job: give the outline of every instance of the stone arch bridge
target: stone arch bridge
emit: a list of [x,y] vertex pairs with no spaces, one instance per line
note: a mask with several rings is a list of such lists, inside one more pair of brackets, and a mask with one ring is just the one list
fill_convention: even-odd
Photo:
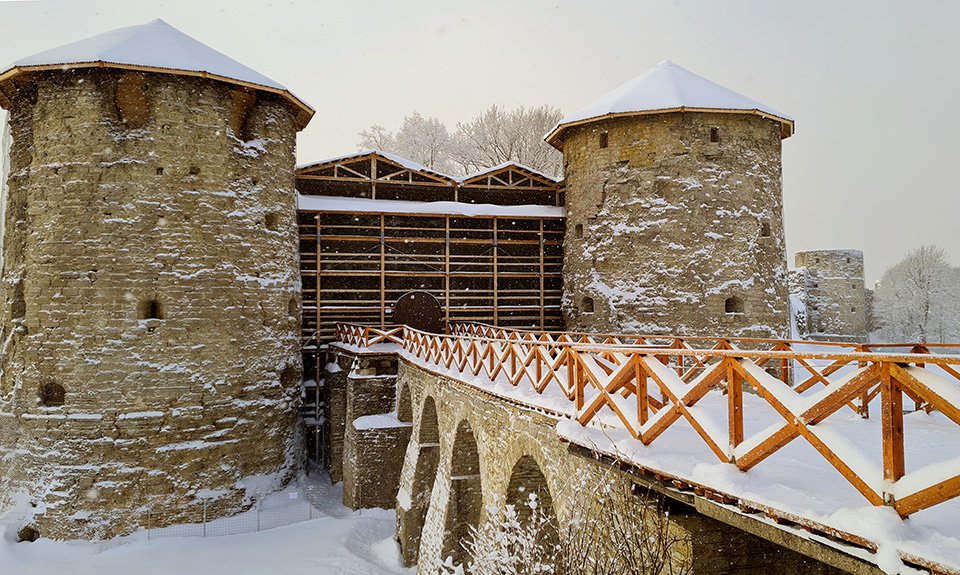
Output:
[[[923,541],[891,551],[887,542],[824,520],[822,515],[797,513],[790,498],[761,497],[749,482],[776,476],[777,466],[810,465],[801,453],[794,462],[781,450],[795,439],[835,477],[821,488],[842,492],[822,504],[836,506],[852,496],[868,512],[879,511],[897,518],[924,515],[926,508],[957,512],[957,466],[935,464],[908,474],[904,465],[903,400],[924,412],[937,410],[945,427],[960,423],[957,399],[960,359],[914,346],[896,353],[845,344],[805,352],[800,342],[655,338],[532,333],[473,324],[452,326],[450,335],[433,335],[402,327],[382,329],[341,325],[326,368],[329,467],[333,480],[343,480],[347,506],[397,508],[397,536],[405,562],[428,574],[442,572],[441,563],[467,564],[472,558],[462,542],[504,503],[525,509],[531,493],[562,534],[577,519],[602,523],[610,513],[647,523],[669,510],[669,523],[658,533],[671,539],[662,553],[677,573],[883,573],[899,567],[935,573],[958,573],[946,555],[916,553]],[[846,426],[866,422],[881,428],[879,478],[823,423],[836,417]],[[780,420],[761,429],[748,414],[764,402]],[[597,505],[609,488],[634,496]],[[734,479],[703,477],[703,469],[729,475],[740,468]],[[718,426],[710,410],[727,416],[727,426]],[[824,470],[810,474],[810,481],[820,482]],[[882,408],[867,421],[871,404]],[[774,483],[774,492],[791,486]]]

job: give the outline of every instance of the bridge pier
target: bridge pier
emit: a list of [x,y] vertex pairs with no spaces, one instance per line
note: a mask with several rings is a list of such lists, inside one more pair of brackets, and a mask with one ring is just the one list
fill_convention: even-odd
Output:
[[331,428],[330,438],[331,478],[335,480],[334,468],[340,466],[339,478],[344,481],[344,504],[353,509],[378,507],[391,508],[395,507],[400,474],[412,427],[409,417],[398,409],[396,387],[397,357],[395,353],[360,353],[334,348],[334,363],[339,366],[350,364],[344,376],[334,377],[329,389]]

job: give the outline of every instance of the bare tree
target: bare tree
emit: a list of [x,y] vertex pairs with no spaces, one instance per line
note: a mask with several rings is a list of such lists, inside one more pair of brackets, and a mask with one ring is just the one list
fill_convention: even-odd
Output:
[[477,528],[472,528],[469,536],[461,543],[472,558],[468,565],[454,565],[449,558],[441,567],[441,573],[448,575],[541,575],[685,575],[689,570],[689,564],[678,559],[689,540],[689,536],[674,526],[667,511],[656,496],[648,492],[636,496],[628,485],[603,480],[589,488],[580,490],[571,521],[559,530],[552,514],[545,512],[533,494],[523,505],[531,508],[522,512],[511,505],[496,504],[489,509],[486,521]]
[[451,167],[449,156],[451,145],[451,138],[444,124],[438,119],[434,117],[425,118],[417,111],[404,118],[401,128],[395,134],[378,125],[373,125],[369,128],[360,132],[358,146],[364,149],[375,149],[394,153],[419,163],[431,169],[443,172],[449,171]]
[[405,117],[401,127],[395,134],[378,125],[373,125],[359,133],[358,147],[365,149],[377,149],[394,153],[422,164],[434,170],[459,175],[464,175],[511,161],[519,163],[554,177],[561,175],[563,155],[543,141],[543,135],[561,120],[561,111],[549,106],[506,108],[494,104],[468,123],[458,123],[455,133],[451,135],[444,124],[436,118],[423,116],[416,112]]
[[510,110],[497,105],[493,105],[468,123],[459,123],[454,137],[455,143],[452,153],[454,161],[460,169],[467,173],[511,161],[519,163],[553,176],[560,175],[562,167],[562,154],[543,141],[543,136],[562,119],[562,115],[559,109],[547,105],[528,108],[523,106]]
[[405,118],[401,128],[396,135],[397,147],[402,155],[424,165],[429,168],[440,171],[449,171],[449,163],[450,137],[444,124],[435,117],[426,118],[415,112]]
[[960,338],[960,274],[949,265],[944,250],[935,246],[923,246],[910,252],[902,261],[887,269],[876,289],[874,307],[876,319],[885,338],[891,341],[943,342]]
[[365,130],[359,131],[360,140],[357,146],[362,149],[377,150],[387,151],[396,153],[396,141],[393,134],[380,125],[376,124]]

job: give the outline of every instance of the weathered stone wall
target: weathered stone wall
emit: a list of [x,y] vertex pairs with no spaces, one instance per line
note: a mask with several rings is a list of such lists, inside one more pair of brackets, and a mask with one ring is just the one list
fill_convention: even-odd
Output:
[[[590,521],[594,513],[621,513],[624,518],[639,517],[638,506],[646,503],[642,497],[627,502],[622,510],[595,506],[604,485],[631,489],[636,480],[628,474],[560,442],[555,429],[556,419],[516,407],[401,359],[397,384],[400,395],[410,393],[414,423],[397,496],[398,534],[404,561],[418,566],[418,573],[429,575],[439,572],[439,564],[449,556],[464,559],[460,543],[465,533],[487,519],[484,510],[532,492],[540,492],[540,500],[556,518],[561,534],[575,515]],[[752,573],[815,574],[840,571],[704,515],[675,502],[670,514],[676,516],[668,532],[684,541],[673,547],[670,559],[676,567],[689,569],[690,574]]]
[[24,88],[9,113],[13,140],[4,233],[2,283],[2,371],[0,387],[0,506],[23,514],[45,537],[108,537],[128,532],[150,520],[156,525],[195,519],[205,497],[212,515],[232,513],[249,504],[252,489],[283,481],[296,471],[300,457],[296,427],[301,367],[298,338],[300,285],[294,197],[295,130],[292,112],[274,96],[260,94],[244,124],[245,143],[227,127],[236,106],[234,88],[219,82],[161,74],[145,75],[133,100],[143,126],[133,130],[120,119],[115,91],[121,72],[105,70],[50,72]]
[[855,250],[817,250],[800,252],[795,255],[796,271],[803,276],[807,315],[807,334],[814,339],[860,342],[866,341],[867,331],[868,305],[864,277],[863,252]]
[[356,357],[354,367],[347,376],[347,395],[342,469],[344,486],[344,504],[353,509],[378,507],[394,508],[400,473],[412,424],[398,420],[396,384],[396,357],[392,355],[385,361],[383,356]]
[[[564,247],[564,316],[569,330],[785,337],[789,329],[785,247],[782,214],[780,123],[753,115],[709,113],[667,113],[605,120],[568,128],[564,141],[567,225]],[[711,129],[718,129],[719,142],[711,142]]]

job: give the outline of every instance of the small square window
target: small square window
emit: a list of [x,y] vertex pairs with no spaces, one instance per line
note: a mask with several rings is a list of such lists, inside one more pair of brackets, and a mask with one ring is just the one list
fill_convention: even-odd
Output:
[[710,130],[710,143],[720,143],[720,131],[718,127],[712,127]]
[[602,148],[607,148],[608,146],[608,132],[604,132],[600,134],[599,139],[599,147]]

